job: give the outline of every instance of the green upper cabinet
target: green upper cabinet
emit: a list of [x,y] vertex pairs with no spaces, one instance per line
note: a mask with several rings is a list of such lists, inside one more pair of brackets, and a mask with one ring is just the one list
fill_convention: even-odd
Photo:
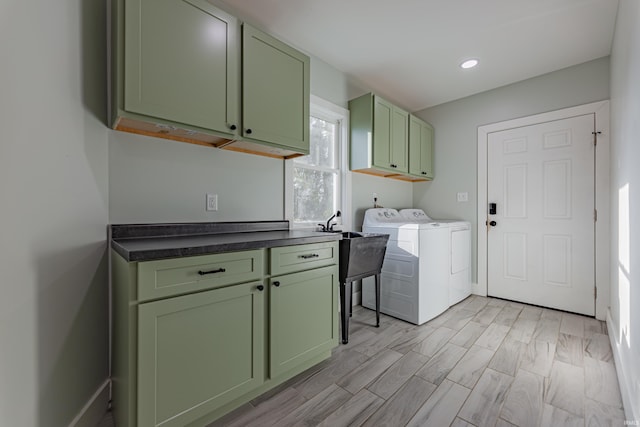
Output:
[[392,128],[393,106],[379,97],[373,97],[374,105],[374,117],[372,129],[373,157],[373,165],[387,169],[391,169],[392,157],[392,153],[391,149],[392,141]]
[[279,158],[290,158],[309,154],[309,138],[310,58],[278,40],[247,25],[205,0],[113,0],[112,59],[112,127],[118,130]]
[[409,173],[414,176],[428,179],[430,180],[434,178],[433,167],[433,149],[434,131],[431,125],[410,114],[409,121]]
[[408,119],[409,113],[399,108],[394,106],[392,113],[392,137],[390,146],[391,154],[391,169],[402,172],[408,172]]
[[359,172],[410,181],[416,180],[408,176],[409,170],[409,113],[376,95],[370,93],[364,95],[349,102],[350,116],[351,146],[351,169]]
[[299,153],[309,154],[310,58],[278,40],[244,23],[243,28],[243,70],[242,75],[243,101],[242,105],[243,125],[242,133],[245,140],[259,141],[279,148],[290,149]]
[[151,122],[160,119],[160,126],[147,125],[146,131],[170,134],[178,128],[185,127],[184,138],[190,133],[197,138],[197,131],[206,131],[222,137],[231,138],[239,134],[240,120],[240,24],[236,18],[213,6],[205,0],[125,0],[120,0],[121,13],[118,21],[122,38],[120,48],[118,90],[123,91],[116,94],[119,123],[121,127],[134,126],[135,121]]
[[383,99],[374,95],[373,155],[373,165],[382,168],[397,172],[408,172],[408,113]]

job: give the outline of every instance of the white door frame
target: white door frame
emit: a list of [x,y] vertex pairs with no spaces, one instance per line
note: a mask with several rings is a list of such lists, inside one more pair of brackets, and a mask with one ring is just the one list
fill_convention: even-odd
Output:
[[595,198],[598,216],[595,225],[595,276],[597,296],[596,301],[596,318],[602,320],[606,318],[607,309],[609,305],[610,273],[610,191],[609,187],[610,175],[609,170],[610,130],[609,101],[605,100],[588,104],[486,125],[478,127],[477,182],[478,186],[477,225],[478,283],[474,285],[474,294],[487,296],[487,229],[485,223],[487,219],[487,157],[488,135],[495,132],[588,114],[595,114],[596,131],[601,132],[598,136],[598,140],[595,170],[596,178]]

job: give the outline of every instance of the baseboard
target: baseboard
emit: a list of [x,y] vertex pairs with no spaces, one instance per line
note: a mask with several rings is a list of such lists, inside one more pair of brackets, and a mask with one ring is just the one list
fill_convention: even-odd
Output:
[[478,283],[472,283],[471,286],[471,292],[472,294],[486,297],[487,295],[487,291],[486,287],[481,285]]
[[94,427],[98,425],[107,412],[109,401],[110,382],[108,378],[98,389],[72,421],[69,425],[69,427]]
[[606,324],[610,342],[614,358],[614,362],[618,379],[624,410],[625,416],[628,421],[640,422],[640,407],[634,407],[634,403],[638,403],[638,399],[633,396],[632,390],[634,389],[633,379],[630,370],[630,365],[626,363],[625,357],[620,351],[620,343],[618,340],[619,334],[616,329],[620,326],[613,322],[610,311],[607,310]]
[[362,299],[362,295],[361,291],[356,291],[358,292],[354,292],[352,296],[352,306],[361,305]]

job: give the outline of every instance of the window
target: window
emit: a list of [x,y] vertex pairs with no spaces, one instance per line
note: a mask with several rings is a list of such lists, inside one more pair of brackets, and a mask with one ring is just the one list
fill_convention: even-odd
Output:
[[348,111],[312,95],[311,99],[310,136],[310,154],[286,162],[286,216],[295,228],[316,228],[318,223],[324,223],[340,209],[342,217],[333,219],[345,229],[350,226],[349,178],[347,171],[347,147]]

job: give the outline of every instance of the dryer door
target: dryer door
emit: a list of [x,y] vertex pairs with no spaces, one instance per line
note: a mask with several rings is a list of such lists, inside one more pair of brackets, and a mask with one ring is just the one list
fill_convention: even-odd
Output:
[[463,229],[455,230],[455,229],[451,231],[451,274],[455,274],[470,268],[470,244],[471,234],[469,229]]
[[453,305],[468,297],[471,293],[471,233],[470,228],[452,228],[450,235],[450,257],[449,298],[449,304]]

